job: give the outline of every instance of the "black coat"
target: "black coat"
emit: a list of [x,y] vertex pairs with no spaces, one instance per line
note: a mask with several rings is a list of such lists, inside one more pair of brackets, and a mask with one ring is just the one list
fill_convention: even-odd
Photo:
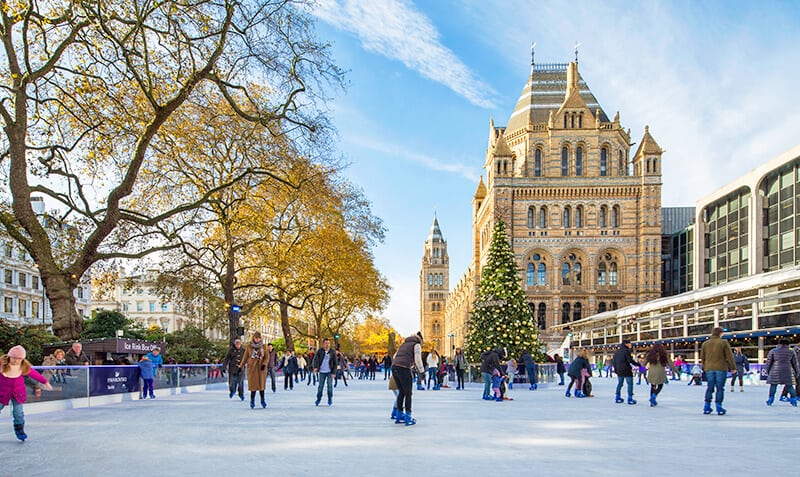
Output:
[[[324,358],[325,352],[324,347],[317,350],[312,363],[312,369],[319,370]],[[332,348],[328,351],[330,355],[329,361],[331,372],[335,374],[337,363],[336,353]]]
[[492,374],[494,369],[497,369],[502,376],[504,374],[501,367],[499,353],[495,350],[491,350],[481,354],[481,363],[480,372]]
[[245,352],[244,345],[237,349],[234,345],[228,351],[224,359],[223,363],[223,367],[227,368],[228,372],[231,374],[238,374],[241,370],[239,364],[242,360]]
[[618,350],[614,354],[612,359],[614,368],[614,370],[618,376],[627,377],[632,377],[633,375],[632,366],[639,366],[639,363],[632,358],[631,350],[627,348],[623,343]]
[[591,376],[591,366],[589,362],[586,358],[578,357],[571,362],[567,375],[571,377],[580,378],[582,369],[586,369],[588,371],[588,375]]
[[520,360],[526,368],[535,366],[535,363],[531,355],[526,351],[520,356]]

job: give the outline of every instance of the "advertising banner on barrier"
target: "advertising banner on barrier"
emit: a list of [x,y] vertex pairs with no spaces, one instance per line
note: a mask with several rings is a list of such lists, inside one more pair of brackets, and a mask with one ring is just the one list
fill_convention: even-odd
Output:
[[130,392],[134,392],[139,390],[139,370],[138,366],[97,366],[91,368],[90,377],[90,396]]

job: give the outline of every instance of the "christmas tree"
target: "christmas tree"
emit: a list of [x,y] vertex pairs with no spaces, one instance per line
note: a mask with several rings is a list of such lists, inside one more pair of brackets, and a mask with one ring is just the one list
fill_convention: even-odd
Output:
[[524,292],[521,287],[517,264],[507,236],[505,223],[499,219],[494,226],[487,264],[483,269],[472,314],[468,324],[465,349],[467,359],[473,362],[479,361],[481,353],[487,350],[498,348],[506,348],[509,356],[518,358],[522,350],[526,349],[537,361],[542,357],[537,337],[537,330],[533,320],[532,313],[527,304]]

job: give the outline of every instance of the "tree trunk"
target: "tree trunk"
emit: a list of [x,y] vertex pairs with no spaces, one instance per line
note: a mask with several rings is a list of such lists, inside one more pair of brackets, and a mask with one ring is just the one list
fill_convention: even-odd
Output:
[[82,317],[79,316],[76,309],[76,300],[73,293],[76,287],[68,280],[60,276],[51,277],[43,276],[42,280],[52,312],[54,334],[63,340],[77,340],[81,338],[82,324]]
[[290,328],[289,323],[288,304],[284,301],[280,301],[279,305],[281,321],[281,326],[283,333],[287,350],[294,352],[295,350]]

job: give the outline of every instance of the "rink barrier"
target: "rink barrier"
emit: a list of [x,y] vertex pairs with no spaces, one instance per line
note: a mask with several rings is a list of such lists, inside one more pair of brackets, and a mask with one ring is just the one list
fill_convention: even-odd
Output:
[[[90,366],[60,366],[56,367],[34,366],[51,384],[53,391],[41,389],[38,397],[36,390],[39,383],[26,378],[27,400],[25,407],[25,413],[37,413],[89,407],[131,401],[140,400],[141,381],[138,366],[92,365]],[[157,370],[154,380],[154,394],[159,397],[227,388],[227,378],[223,375],[221,364],[184,365],[165,365]]]

